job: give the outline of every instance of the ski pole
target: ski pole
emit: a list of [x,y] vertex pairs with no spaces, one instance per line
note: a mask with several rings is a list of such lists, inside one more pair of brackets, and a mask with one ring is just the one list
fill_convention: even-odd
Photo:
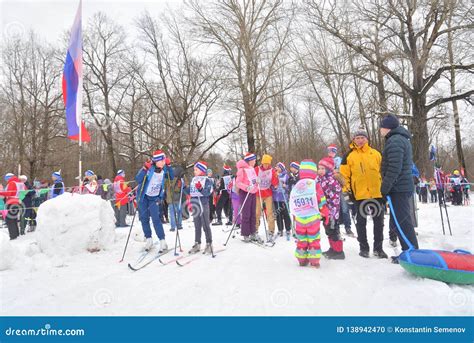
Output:
[[[240,216],[246,202],[250,193],[251,192],[247,192],[247,194],[244,200],[240,206],[240,208],[236,217],[237,218]],[[235,228],[237,223],[237,219],[236,219],[230,231],[226,241],[223,245],[225,246],[227,245],[230,238]]]
[[[120,259],[119,263],[123,262],[125,256],[129,241],[133,226],[138,208],[137,209],[134,214],[128,235],[126,243],[121,260]],[[148,173],[146,172],[142,182],[141,187],[139,194],[139,198],[137,199],[140,199],[143,192],[144,185],[147,178]],[[137,207],[139,206],[139,200],[137,203]]]
[[[265,231],[266,239],[267,243],[269,241],[267,228],[266,221],[266,215],[265,211],[263,207],[263,201],[261,196],[261,192],[259,184],[257,182],[257,184],[259,195],[261,207],[261,211],[263,212],[263,222]],[[258,235],[258,228],[256,228],[256,232]]]
[[[181,253],[183,251],[181,245],[179,234],[178,219],[176,211],[176,206],[175,208],[174,202],[172,205],[174,210],[174,214],[176,226],[175,248],[174,254],[175,256],[179,255],[176,253],[177,245],[178,244],[179,244],[180,250]],[[183,185],[184,183],[182,177],[181,179],[181,186],[180,193],[178,210],[181,212],[181,205],[183,190]]]

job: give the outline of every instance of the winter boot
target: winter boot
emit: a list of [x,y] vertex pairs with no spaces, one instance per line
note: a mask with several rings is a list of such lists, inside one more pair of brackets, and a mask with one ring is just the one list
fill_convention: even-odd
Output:
[[255,233],[250,236],[251,241],[258,242],[256,243],[262,244],[264,243],[263,239],[257,234]]
[[395,264],[399,264],[399,256],[391,256],[391,263]]
[[243,236],[243,242],[248,243],[252,242],[251,241],[251,237],[249,236]]
[[279,231],[278,235],[281,237],[283,237],[283,231]]
[[218,222],[212,223],[212,226],[219,226],[223,225],[223,224],[221,220],[216,221]]
[[299,260],[299,265],[303,267],[303,266],[307,266],[309,262],[308,260]]
[[374,256],[379,258],[382,259],[388,258],[388,255],[381,249],[379,250],[375,250],[373,253]]
[[200,243],[198,243],[196,242],[188,253],[190,254],[194,254],[199,252],[200,250]]
[[168,249],[168,247],[166,241],[163,239],[161,239],[160,242],[160,253],[166,252]]
[[153,241],[151,237],[150,238],[146,238],[145,249],[147,251],[151,250],[151,249],[153,246]]
[[393,247],[397,247],[397,240],[390,240],[390,245]]
[[359,255],[360,256],[365,258],[369,258],[369,251],[364,250],[360,250]]
[[312,262],[310,263],[311,267],[318,269],[320,268],[320,264],[319,261],[317,262]]
[[332,248],[332,247],[330,248],[326,251],[322,252],[322,255],[326,257],[326,258],[330,258],[328,257],[330,256],[335,252]]
[[225,222],[227,223],[224,225],[229,226],[233,225],[232,221],[227,221],[229,222]]
[[334,251],[333,249],[333,251],[330,255],[326,256],[328,259],[339,260],[344,260],[345,258],[345,253],[342,251]]
[[213,253],[212,244],[213,243],[206,243],[206,246],[203,252],[203,254],[211,254]]

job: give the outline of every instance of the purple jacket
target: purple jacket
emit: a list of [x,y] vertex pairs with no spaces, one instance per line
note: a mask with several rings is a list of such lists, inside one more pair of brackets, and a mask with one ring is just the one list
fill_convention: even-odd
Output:
[[318,176],[316,180],[320,184],[325,195],[329,212],[330,217],[337,221],[339,217],[341,186],[338,181],[334,178],[334,174],[332,172],[328,172],[323,176]]

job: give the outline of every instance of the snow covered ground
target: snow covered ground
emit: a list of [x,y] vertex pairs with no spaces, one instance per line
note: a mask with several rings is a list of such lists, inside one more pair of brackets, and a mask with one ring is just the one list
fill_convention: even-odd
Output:
[[[295,242],[279,238],[274,248],[265,249],[241,242],[238,238],[230,240],[228,248],[214,259],[203,255],[185,267],[180,267],[173,263],[163,267],[157,261],[137,273],[127,269],[127,263],[135,260],[145,244],[131,239],[125,262],[119,263],[128,232],[128,228],[117,230],[115,240],[109,248],[95,253],[84,252],[64,257],[59,264],[54,257],[39,252],[36,242],[38,233],[30,233],[17,239],[4,249],[9,256],[0,256],[2,260],[15,256],[14,263],[5,263],[9,269],[0,272],[1,315],[41,315],[45,316],[62,315],[164,315],[168,316],[179,315],[303,315],[395,316],[402,315],[426,316],[445,315],[449,316],[460,315],[469,316],[474,314],[474,286],[458,286],[412,276],[397,265],[376,258],[364,259],[358,256],[358,244],[356,239],[347,237],[345,243],[346,261],[330,261],[323,258],[320,269],[300,268],[293,256]],[[474,206],[448,208],[454,236],[443,236],[437,204],[419,204],[419,239],[421,247],[451,250],[457,248],[473,251]],[[194,235],[192,221],[187,220],[181,233],[181,239],[185,252],[192,246]],[[221,247],[226,238],[220,227],[213,226],[215,249]],[[388,217],[386,217],[384,250],[391,256],[395,250],[388,245]],[[174,233],[169,232],[169,224],[165,224],[168,244],[172,246],[174,242]],[[323,251],[328,248],[327,237],[322,234]],[[371,239],[372,224],[369,220],[369,239]],[[6,228],[1,228],[0,235],[7,235]],[[136,229],[140,232],[140,223],[135,221]],[[173,258],[172,252],[165,257]],[[2,246],[9,242],[2,241]]]

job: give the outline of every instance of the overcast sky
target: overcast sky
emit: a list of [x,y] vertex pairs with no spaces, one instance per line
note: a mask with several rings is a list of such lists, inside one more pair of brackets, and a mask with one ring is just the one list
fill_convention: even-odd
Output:
[[[26,32],[31,29],[38,33],[41,37],[52,43],[57,42],[65,31],[69,30],[72,25],[79,1],[78,0],[0,0],[0,24],[1,32],[3,37],[7,36],[13,33]],[[126,27],[131,25],[135,17],[146,10],[153,14],[157,14],[168,6],[173,7],[177,7],[183,2],[180,0],[140,0],[136,1],[106,0],[83,0],[83,23],[86,23],[93,14],[99,11],[103,11],[112,18]]]

